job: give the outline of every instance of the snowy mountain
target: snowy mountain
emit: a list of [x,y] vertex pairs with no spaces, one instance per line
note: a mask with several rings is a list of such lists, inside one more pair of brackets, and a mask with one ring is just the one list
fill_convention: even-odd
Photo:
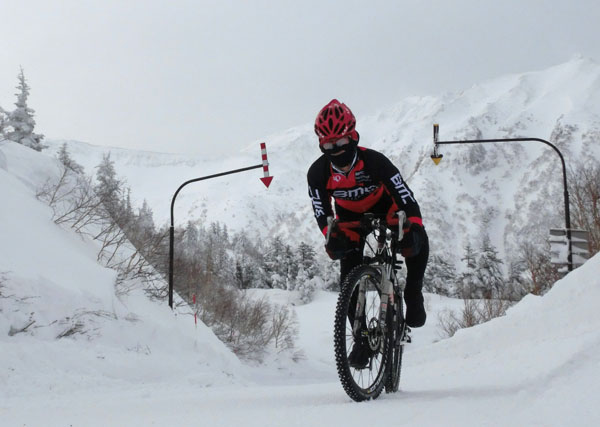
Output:
[[[514,250],[521,236],[537,244],[544,242],[550,227],[564,227],[561,167],[558,156],[548,147],[539,143],[484,144],[441,147],[445,157],[438,167],[429,159],[432,149],[432,123],[440,123],[440,140],[484,138],[536,137],[549,140],[560,148],[569,167],[575,167],[578,161],[588,157],[600,158],[600,65],[588,59],[575,58],[569,62],[541,71],[510,75],[476,85],[459,93],[409,98],[372,116],[358,117],[357,128],[361,136],[361,145],[381,151],[394,161],[413,190],[421,206],[434,253],[448,253],[458,265],[464,246],[468,240],[477,248],[483,234],[489,234],[501,257]],[[175,208],[175,223],[182,225],[188,220],[198,219],[223,222],[232,230],[249,229],[263,237],[278,233],[289,236],[295,242],[303,240],[320,245],[322,238],[315,224],[306,189],[306,170],[320,154],[310,123],[266,138],[271,173],[275,178],[268,191],[259,180],[263,171],[256,170],[190,185],[179,194]],[[103,153],[110,151],[118,173],[126,178],[138,203],[146,199],[154,211],[156,224],[168,223],[171,198],[180,184],[188,179],[261,163],[258,140],[234,157],[209,159],[198,156],[144,152],[95,146],[75,141],[66,141],[72,156],[90,173],[99,162]],[[50,148],[47,153],[53,154],[64,141],[49,141]]]

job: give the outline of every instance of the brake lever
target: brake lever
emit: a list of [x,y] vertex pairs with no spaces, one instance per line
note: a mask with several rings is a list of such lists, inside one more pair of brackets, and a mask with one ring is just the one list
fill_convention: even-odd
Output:
[[334,221],[334,217],[332,216],[328,216],[327,219],[327,227],[326,240],[326,244],[328,244],[332,228]]
[[399,223],[398,241],[402,241],[404,234],[404,224],[405,224],[407,220],[406,213],[403,211],[399,211],[397,212]]

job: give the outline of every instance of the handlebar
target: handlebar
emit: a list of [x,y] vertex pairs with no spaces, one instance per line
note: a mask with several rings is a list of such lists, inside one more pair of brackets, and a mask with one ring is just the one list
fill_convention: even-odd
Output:
[[[349,221],[339,221],[330,216],[327,219],[328,227],[326,237],[326,242],[329,241],[331,231],[334,226],[342,229],[359,230],[366,234],[378,228],[384,227],[391,228],[389,224],[370,213],[366,213],[361,220]],[[403,229],[406,222],[406,215],[404,211],[399,211],[397,212],[399,223],[403,225],[397,229],[399,229],[398,236],[398,241],[402,240],[404,233]]]

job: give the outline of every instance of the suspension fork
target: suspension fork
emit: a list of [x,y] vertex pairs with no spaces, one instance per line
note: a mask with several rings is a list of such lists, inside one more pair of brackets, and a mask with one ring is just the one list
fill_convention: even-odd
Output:
[[360,280],[358,291],[357,301],[355,309],[355,313],[353,327],[353,336],[358,338],[360,335],[361,323],[360,319],[362,312],[365,308],[366,298],[366,282],[367,278],[363,276]]
[[379,323],[381,331],[385,331],[386,327],[387,315],[387,311],[390,305],[394,305],[394,295],[393,282],[390,280],[391,276],[392,265],[386,262],[381,268],[381,291],[380,314]]
[[[380,332],[384,331],[386,326],[388,305],[394,303],[394,295],[393,284],[390,279],[392,266],[387,262],[385,265],[374,267],[380,270],[381,279],[379,285],[381,290],[380,303],[380,313],[378,321],[380,328]],[[361,325],[360,318],[365,307],[366,301],[366,282],[367,278],[363,277],[359,283],[357,300],[353,325],[353,335],[359,338]]]

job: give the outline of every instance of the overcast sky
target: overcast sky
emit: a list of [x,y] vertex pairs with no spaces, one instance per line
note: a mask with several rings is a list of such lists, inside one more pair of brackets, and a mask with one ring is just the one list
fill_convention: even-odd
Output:
[[459,1],[295,0],[252,1],[64,0],[60,1],[0,0],[0,106],[12,110],[19,66],[23,67],[31,88],[30,105],[36,112],[37,130],[50,138],[71,138],[97,144],[167,152],[226,154],[290,127],[312,122],[321,107],[335,97],[347,103],[358,116],[370,114],[412,95],[434,95],[463,88],[508,73],[538,70],[567,61],[577,54],[600,61],[600,1],[463,0]]

